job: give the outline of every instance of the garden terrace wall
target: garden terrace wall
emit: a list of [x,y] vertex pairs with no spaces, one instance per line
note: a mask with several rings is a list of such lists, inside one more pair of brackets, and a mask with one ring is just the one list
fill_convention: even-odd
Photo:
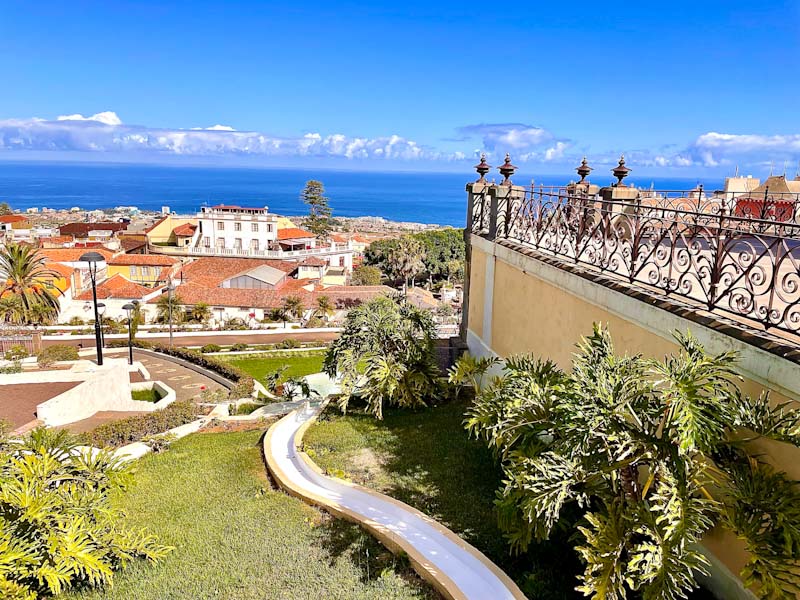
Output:
[[[690,330],[710,352],[736,351],[739,355],[738,371],[744,378],[739,387],[746,393],[755,396],[768,389],[774,402],[800,399],[800,347],[766,333],[758,334],[724,318],[638,288],[630,289],[619,282],[517,244],[505,241],[499,243],[471,234],[467,308],[464,330],[465,340],[472,355],[505,357],[527,352],[552,359],[562,368],[570,369],[576,342],[583,336],[590,334],[594,322],[609,326],[618,352],[659,358],[678,351],[672,332]],[[742,545],[731,535],[716,532],[703,543],[722,564],[719,585],[730,585],[729,571],[738,574],[746,558]],[[767,459],[795,479],[800,479],[800,449],[782,443],[764,440],[755,443]]]

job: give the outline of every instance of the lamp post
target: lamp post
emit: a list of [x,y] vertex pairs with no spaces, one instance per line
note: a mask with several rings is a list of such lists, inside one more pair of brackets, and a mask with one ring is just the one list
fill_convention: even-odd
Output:
[[128,322],[128,333],[129,365],[133,365],[133,348],[132,343],[133,339],[132,328],[132,311],[136,308],[136,304],[132,303],[127,303],[121,307],[127,312]]
[[100,317],[100,328],[101,338],[100,336],[101,344],[104,349],[105,341],[104,335],[105,334],[102,320],[106,311],[106,305],[100,301],[97,305],[98,313]]
[[94,304],[95,326],[96,348],[97,363],[99,366],[103,365],[103,358],[101,332],[100,321],[100,316],[98,310],[96,286],[96,279],[98,264],[106,259],[99,252],[87,252],[80,256],[79,261],[88,263],[89,272],[92,286],[93,304]]
[[168,295],[168,310],[169,332],[169,347],[171,351],[173,344],[173,314],[172,293],[175,287],[170,280],[166,288]]

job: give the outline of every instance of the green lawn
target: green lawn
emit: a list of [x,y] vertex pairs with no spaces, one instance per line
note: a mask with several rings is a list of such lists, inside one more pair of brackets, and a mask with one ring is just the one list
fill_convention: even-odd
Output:
[[230,357],[224,356],[220,357],[250,374],[257,380],[263,382],[264,378],[284,365],[289,367],[285,372],[282,379],[284,381],[289,378],[303,376],[321,371],[325,353],[324,349],[323,351],[288,352],[257,355],[243,355]]
[[150,388],[152,389],[134,390],[131,391],[131,395],[133,400],[138,401],[157,402],[161,400],[161,394],[157,390]]
[[161,542],[177,547],[164,562],[154,566],[139,561],[115,576],[113,587],[104,592],[95,591],[67,595],[72,599],[168,600],[201,599],[268,599],[435,598],[431,589],[414,574],[402,559],[396,559],[360,528],[329,516],[283,493],[272,489],[265,475],[260,448],[261,431],[231,433],[196,434],[174,443],[167,453],[147,456],[136,463],[135,483],[126,494],[117,499],[125,510],[127,524],[146,528],[160,537]]
[[329,408],[322,420],[310,428],[305,437],[306,448],[312,450],[313,459],[324,469],[344,471],[353,481],[366,485],[407,503],[442,522],[482,551],[515,579],[528,597],[540,599],[583,598],[575,589],[575,575],[580,569],[576,554],[566,540],[569,532],[559,532],[555,541],[534,546],[525,555],[512,557],[498,527],[493,502],[495,491],[501,486],[501,473],[490,453],[484,446],[468,438],[462,424],[465,407],[464,403],[453,403],[419,412],[388,410],[382,423],[367,415],[352,412],[344,417],[335,409]]

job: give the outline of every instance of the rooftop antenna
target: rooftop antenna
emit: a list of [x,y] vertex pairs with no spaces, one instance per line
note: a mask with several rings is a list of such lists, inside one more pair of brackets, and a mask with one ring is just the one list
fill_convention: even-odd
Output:
[[734,177],[738,178],[739,174],[739,168],[738,163],[736,166],[735,173]]
[[798,160],[798,163],[796,171],[795,176],[796,179],[800,179],[800,160]]
[[783,173],[784,179],[786,176],[787,166],[787,162],[788,161],[784,160],[784,166]]
[[769,176],[771,177],[773,176],[774,162],[775,161],[771,161],[770,164],[770,171]]

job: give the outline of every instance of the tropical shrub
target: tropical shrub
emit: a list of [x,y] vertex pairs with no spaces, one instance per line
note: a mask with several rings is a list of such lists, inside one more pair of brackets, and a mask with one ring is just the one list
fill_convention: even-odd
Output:
[[82,435],[83,441],[89,445],[99,447],[120,447],[153,435],[163,433],[175,427],[191,422],[197,418],[198,408],[194,403],[189,400],[176,401],[162,409],[147,413],[124,418],[119,420],[106,423]]
[[77,316],[73,316],[68,322],[68,325],[73,326],[81,326],[85,324],[85,322],[82,318]]
[[14,361],[10,364],[0,367],[0,374],[12,374],[21,373],[23,371],[21,362],[17,360],[18,361]]
[[27,349],[23,346],[19,344],[15,344],[8,349],[5,354],[5,359],[14,361],[15,360],[19,360],[25,358],[29,356]]
[[382,275],[380,270],[378,267],[369,265],[362,265],[360,266],[354,267],[351,279],[351,284],[357,286],[373,286],[381,284]]
[[235,407],[231,407],[230,414],[233,415],[247,415],[251,414],[255,410],[264,406],[264,404],[252,402],[246,402],[239,405]]
[[231,352],[239,352],[246,351],[248,348],[248,344],[244,343],[236,343],[231,346],[230,349]]
[[[382,419],[384,403],[405,407],[422,407],[428,401],[437,397],[440,389],[440,378],[434,349],[435,327],[430,314],[407,303],[384,297],[379,297],[348,312],[341,336],[331,344],[324,361],[324,371],[331,377],[340,376],[342,392],[339,401],[340,408],[345,411],[352,396],[357,393],[366,400],[369,409],[377,418]],[[362,373],[361,364],[366,365]]]
[[103,586],[112,584],[113,573],[140,557],[157,563],[172,550],[144,531],[125,528],[122,524],[122,513],[110,500],[112,494],[124,489],[130,478],[129,470],[108,452],[91,453],[90,449],[78,449],[76,440],[64,431],[57,432],[40,428],[21,441],[0,441],[0,597],[19,600],[29,600],[59,594],[75,586]]
[[79,359],[78,351],[76,347],[64,344],[58,344],[43,348],[37,355],[37,362],[40,367],[47,367],[59,361],[74,361]]
[[220,352],[222,349],[220,345],[215,344],[211,343],[212,344],[207,344],[201,347],[201,352],[204,353],[209,353]]
[[685,597],[709,564],[697,544],[717,524],[733,532],[743,543],[750,556],[740,576],[762,599],[795,598],[800,592],[800,486],[747,449],[749,440],[762,437],[800,446],[800,412],[786,403],[771,405],[767,394],[755,399],[742,395],[736,384],[734,353],[708,354],[693,336],[675,334],[681,351],[660,361],[634,356],[616,356],[609,333],[596,326],[592,335],[581,342],[570,373],[564,373],[552,362],[525,355],[508,358],[502,375],[479,390],[466,418],[467,429],[497,453],[505,473],[505,484],[498,494],[499,522],[514,550],[523,550],[534,540],[547,539],[566,511],[583,513],[577,550],[586,565],[578,589],[593,598],[624,599],[632,590],[646,599],[669,600]]

